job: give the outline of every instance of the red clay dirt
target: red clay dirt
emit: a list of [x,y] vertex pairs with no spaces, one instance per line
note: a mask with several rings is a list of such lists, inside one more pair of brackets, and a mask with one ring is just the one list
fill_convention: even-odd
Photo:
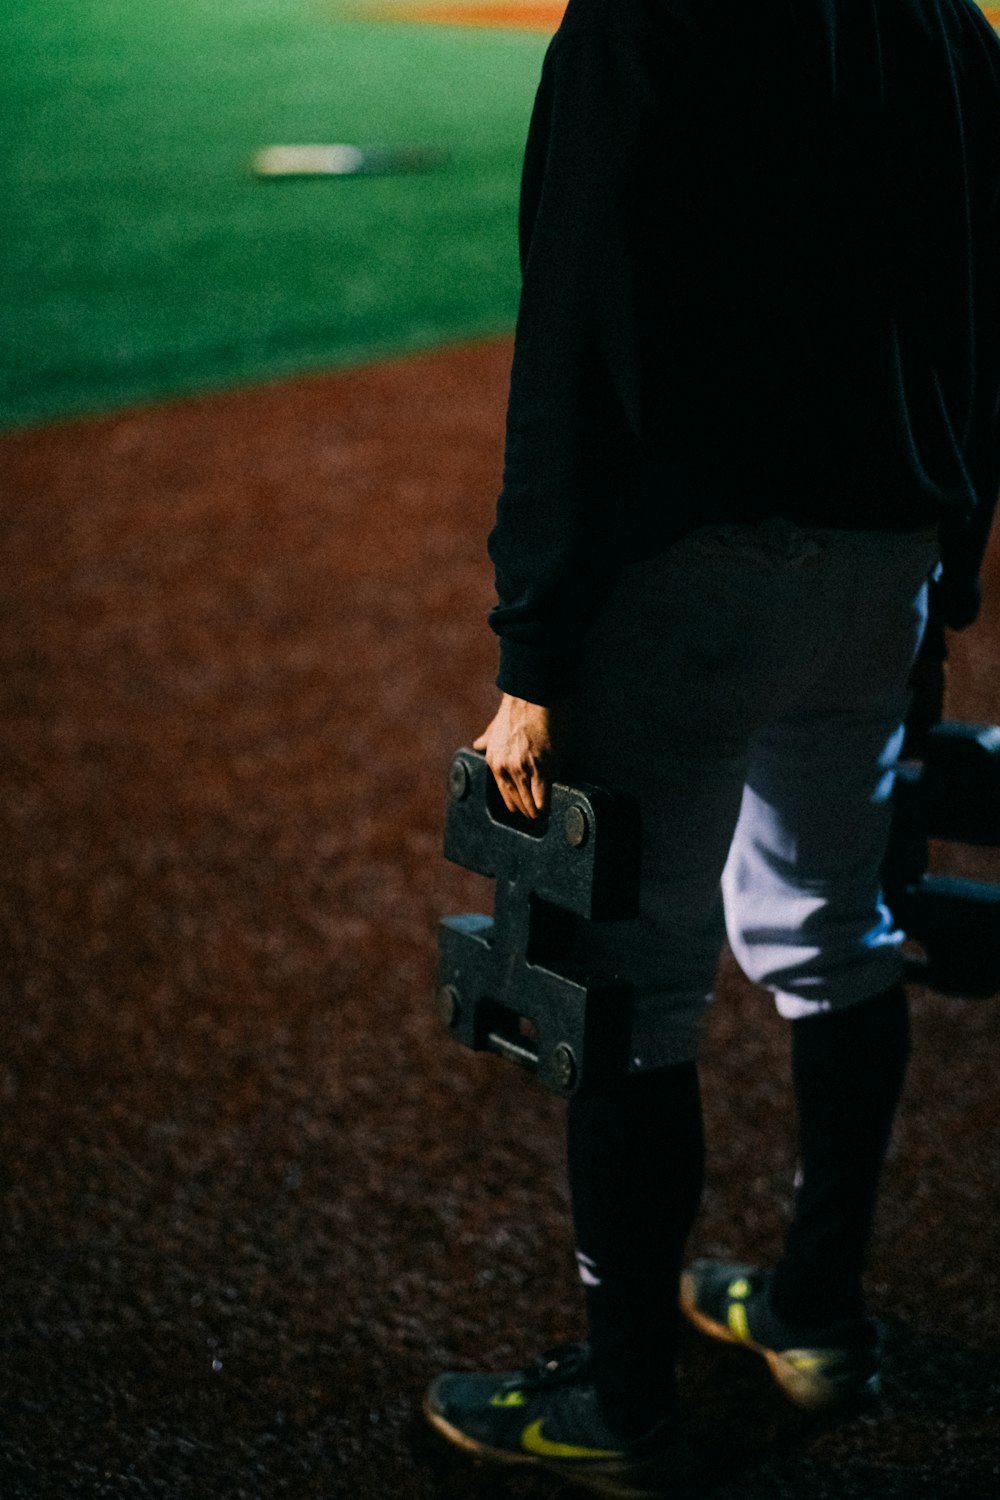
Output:
[[[447,763],[493,714],[496,649],[484,617],[494,597],[485,543],[499,481],[509,342],[499,341],[364,369],[13,433],[0,440],[3,612],[0,733],[1,1159],[3,1164],[0,1485],[3,1500],[89,1498],[479,1500],[574,1493],[540,1478],[481,1470],[427,1433],[418,1412],[423,1385],[443,1367],[507,1366],[581,1329],[562,1163],[561,1104],[508,1064],[467,1054],[442,1035],[432,1002],[438,917],[491,908],[490,885],[445,863],[441,853]],[[870,1281],[872,1303],[891,1327],[883,1414],[817,1427],[786,1406],[754,1357],[687,1336],[682,1375],[696,1436],[721,1460],[720,1500],[802,1496],[955,1500],[995,1493],[1000,1449],[1000,1307],[996,1203],[998,1003],[953,1001],[914,990],[915,1056],[886,1179]],[[726,955],[704,1062],[711,1178],[691,1251],[765,1258],[776,1252],[790,1199],[794,1154],[785,1026]],[[953,642],[951,715],[1000,721],[1000,548],[992,547],[984,621]],[[997,876],[991,852],[968,867]]]

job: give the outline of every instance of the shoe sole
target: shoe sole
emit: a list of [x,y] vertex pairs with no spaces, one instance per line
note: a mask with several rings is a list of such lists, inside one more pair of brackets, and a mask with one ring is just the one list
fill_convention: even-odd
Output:
[[808,1350],[775,1351],[748,1339],[738,1338],[727,1326],[708,1316],[697,1306],[695,1277],[688,1271],[683,1271],[680,1282],[680,1309],[694,1326],[713,1339],[747,1349],[762,1356],[766,1361],[773,1379],[787,1397],[799,1408],[815,1412],[827,1411],[877,1400],[881,1390],[880,1376],[876,1371],[859,1387],[845,1392],[818,1382],[816,1376],[798,1366],[794,1361],[815,1358]]
[[449,1442],[474,1457],[515,1466],[531,1466],[555,1474],[571,1482],[623,1500],[663,1500],[665,1491],[662,1487],[651,1489],[632,1484],[607,1472],[602,1474],[591,1469],[582,1471],[579,1465],[567,1464],[505,1449],[499,1449],[470,1437],[452,1424],[432,1405],[426,1395],[423,1402],[423,1412],[431,1426]]

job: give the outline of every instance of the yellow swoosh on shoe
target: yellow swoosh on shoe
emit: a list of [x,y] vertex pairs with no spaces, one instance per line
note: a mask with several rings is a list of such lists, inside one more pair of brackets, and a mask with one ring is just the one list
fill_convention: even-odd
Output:
[[609,1459],[623,1456],[619,1450],[604,1450],[551,1441],[544,1437],[542,1433],[543,1419],[538,1419],[523,1430],[521,1437],[521,1442],[524,1449],[539,1456],[569,1459]]
[[753,1343],[749,1330],[744,1300],[736,1300],[746,1298],[750,1290],[750,1283],[744,1278],[738,1278],[729,1284],[727,1291],[728,1298],[727,1321],[729,1329],[736,1338],[745,1343]]
[[747,1319],[745,1305],[741,1302],[731,1301],[728,1306],[727,1320],[729,1329],[738,1340],[747,1343],[752,1342]]
[[505,1408],[522,1406],[526,1404],[526,1396],[521,1390],[517,1389],[513,1391],[496,1393],[490,1399],[490,1405],[494,1407]]

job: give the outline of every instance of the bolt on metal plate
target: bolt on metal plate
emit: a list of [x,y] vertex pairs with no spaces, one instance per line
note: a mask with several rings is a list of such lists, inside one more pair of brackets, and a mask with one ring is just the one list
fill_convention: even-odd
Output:
[[578,804],[573,804],[567,810],[564,816],[564,833],[567,844],[575,848],[583,847],[589,833],[589,823],[584,809]]
[[575,1082],[577,1073],[577,1066],[575,1057],[570,1047],[564,1043],[560,1043],[553,1051],[553,1073],[559,1088],[565,1090],[570,1090]]
[[442,1023],[450,1029],[458,1019],[460,1008],[458,990],[451,984],[440,987],[437,997],[438,1010]]
[[468,796],[470,788],[470,779],[468,769],[460,759],[456,758],[451,765],[448,778],[448,792],[452,800],[461,801]]

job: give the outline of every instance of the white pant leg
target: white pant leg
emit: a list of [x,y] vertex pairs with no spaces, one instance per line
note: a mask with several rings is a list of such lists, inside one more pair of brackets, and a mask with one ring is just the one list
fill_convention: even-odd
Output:
[[770,520],[759,526],[721,526],[694,533],[660,556],[627,570],[586,642],[566,774],[635,795],[643,818],[641,913],[635,922],[581,924],[580,952],[595,980],[623,980],[634,986],[633,1067],[648,1068],[695,1058],[724,933],[722,895],[732,947],[749,976],[781,993],[786,1014],[864,999],[890,984],[900,971],[899,935],[892,932],[878,893],[894,755],[907,700],[906,681],[923,626],[926,577],[935,560],[935,537],[821,532]]
[[722,880],[730,946],[749,978],[774,991],[779,1013],[790,1019],[867,999],[899,980],[904,969],[900,949],[903,938],[881,898],[880,873],[891,817],[892,765],[903,739],[898,722],[849,722],[844,718],[772,727],[756,738],[738,825]]
[[[627,792],[639,802],[643,827],[640,917],[630,922],[581,924],[575,948],[595,981],[624,980],[634,988],[633,1067],[648,1068],[695,1058],[725,934],[720,882],[742,805],[748,737],[784,678],[803,674],[828,637],[825,624],[801,602],[815,599],[814,580],[802,577],[802,564],[820,559],[822,549],[797,528],[768,522],[763,528],[722,526],[693,533],[661,555],[627,569],[587,640],[573,710],[573,745],[566,775]],[[789,647],[788,620],[798,622]]]
[[889,830],[894,764],[901,748],[909,697],[907,683],[926,619],[926,579],[936,559],[936,540],[931,535],[884,538],[857,533],[823,534],[842,573],[842,588],[857,601],[845,620],[837,651],[827,668],[808,689],[751,735],[741,813],[722,881],[729,936],[735,956],[750,978],[774,991],[778,1012],[790,1019],[864,1001],[902,978],[902,937],[882,899],[880,874]]

